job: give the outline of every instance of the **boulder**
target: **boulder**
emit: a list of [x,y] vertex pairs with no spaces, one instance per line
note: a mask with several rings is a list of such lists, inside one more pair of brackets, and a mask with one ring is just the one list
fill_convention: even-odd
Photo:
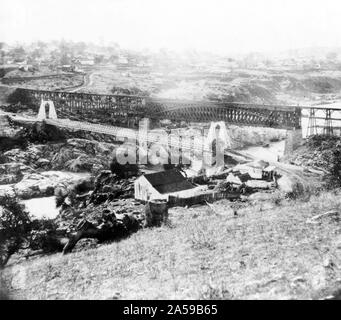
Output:
[[40,168],[44,168],[44,169],[49,167],[51,163],[48,159],[41,158],[43,159],[38,159],[36,162],[37,167]]
[[2,163],[4,164],[0,164],[0,175],[6,175],[4,174],[13,175],[28,173],[31,173],[35,171],[32,168],[21,163]]
[[22,175],[11,175],[5,174],[0,176],[0,185],[5,185],[12,184],[16,183],[20,181],[22,177]]
[[[0,164],[0,186],[14,184],[20,182],[25,174],[29,174],[35,172],[32,168],[25,165],[21,163],[2,163],[4,164]],[[2,186],[1,188],[3,190],[4,190]]]
[[15,192],[13,188],[13,185],[0,185],[0,198],[6,197],[6,196],[10,197],[14,197],[15,196]]
[[295,181],[294,181],[287,176],[284,175],[277,180],[278,189],[283,192],[286,193],[291,193],[294,191],[295,187]]
[[69,240],[66,244],[63,249],[64,254],[71,252],[78,242],[82,239],[96,239],[100,242],[111,240],[116,240],[127,237],[132,233],[137,232],[140,227],[140,224],[136,217],[132,214],[116,214],[113,212],[108,213],[107,210],[103,214],[101,223],[97,225],[85,219],[83,219],[77,224],[76,229],[76,233],[72,233],[69,238]]

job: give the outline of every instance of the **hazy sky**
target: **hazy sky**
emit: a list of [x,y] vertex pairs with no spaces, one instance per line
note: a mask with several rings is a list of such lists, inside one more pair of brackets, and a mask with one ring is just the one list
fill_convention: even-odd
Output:
[[140,49],[145,48],[155,49],[165,47],[177,50],[192,49],[220,52],[237,52],[278,50],[317,46],[341,46],[341,0],[174,0],[0,0],[0,41],[8,42],[59,39],[101,42],[107,43],[111,41],[117,42],[123,47]]

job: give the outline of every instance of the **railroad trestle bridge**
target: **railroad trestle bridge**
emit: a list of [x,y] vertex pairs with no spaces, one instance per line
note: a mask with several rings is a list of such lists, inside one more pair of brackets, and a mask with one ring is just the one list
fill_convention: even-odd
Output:
[[154,98],[135,95],[126,95],[120,94],[110,95],[86,93],[79,93],[25,89],[20,88],[19,91],[30,98],[35,106],[39,105],[41,100],[52,100],[57,110],[58,117],[74,120],[102,123],[113,125],[119,125],[129,127],[138,127],[139,121],[143,118],[149,118],[153,120],[157,120],[168,119],[172,121],[179,122],[183,121],[190,122],[199,122],[224,121],[228,124],[251,126],[267,127],[291,130],[301,128],[301,108],[297,106],[286,106],[240,103],[230,102],[196,101],[161,99]]
[[155,121],[167,119],[176,122],[184,121],[188,123],[197,122],[202,123],[222,121],[229,125],[267,127],[287,130],[285,153],[291,153],[302,141],[302,121],[307,117],[307,131],[305,136],[316,134],[341,134],[341,126],[334,123],[341,122],[341,109],[323,106],[301,107],[228,102],[198,101],[159,99],[144,96],[119,94],[111,95],[55,91],[37,90],[18,88],[19,97],[25,97],[34,107],[38,107],[42,101],[52,100],[59,120],[47,119],[48,123],[52,125],[77,130],[89,131],[112,135],[119,137],[123,134],[127,137],[132,137],[136,136],[136,130],[132,132],[121,131],[122,127],[129,130],[138,128],[141,119],[148,118]]

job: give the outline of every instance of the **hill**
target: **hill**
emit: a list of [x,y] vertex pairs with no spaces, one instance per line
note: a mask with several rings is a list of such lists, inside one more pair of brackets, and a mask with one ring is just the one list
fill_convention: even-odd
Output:
[[[276,195],[258,194],[245,203],[236,204],[223,200],[214,204],[215,214],[210,207],[204,206],[186,209],[182,208],[174,208],[170,210],[171,226],[151,229],[145,229],[122,241],[72,253],[66,256],[57,254],[10,264],[3,271],[2,278],[8,288],[10,297],[30,299],[217,299],[318,299],[327,297],[340,288],[341,270],[341,261],[340,257],[341,243],[339,217],[341,206],[341,191],[336,191],[309,197],[309,202],[298,200],[280,200]],[[232,214],[237,209],[237,215]]]

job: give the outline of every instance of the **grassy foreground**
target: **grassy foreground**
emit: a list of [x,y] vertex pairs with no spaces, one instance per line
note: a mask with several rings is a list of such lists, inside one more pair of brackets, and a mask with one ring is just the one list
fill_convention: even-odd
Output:
[[42,257],[7,266],[2,273],[2,286],[8,287],[10,298],[35,299],[207,299],[316,299],[327,297],[341,287],[341,225],[337,214],[324,216],[309,223],[309,218],[330,210],[341,212],[341,192],[331,192],[310,197],[309,201],[292,200],[278,201],[277,197],[265,200],[248,201],[238,209],[238,215],[234,216],[231,202],[223,200],[214,204],[216,214],[208,205],[192,208],[174,208],[170,210],[171,226],[143,230],[120,242],[99,246],[95,248],[72,253],[66,256],[59,254]]

